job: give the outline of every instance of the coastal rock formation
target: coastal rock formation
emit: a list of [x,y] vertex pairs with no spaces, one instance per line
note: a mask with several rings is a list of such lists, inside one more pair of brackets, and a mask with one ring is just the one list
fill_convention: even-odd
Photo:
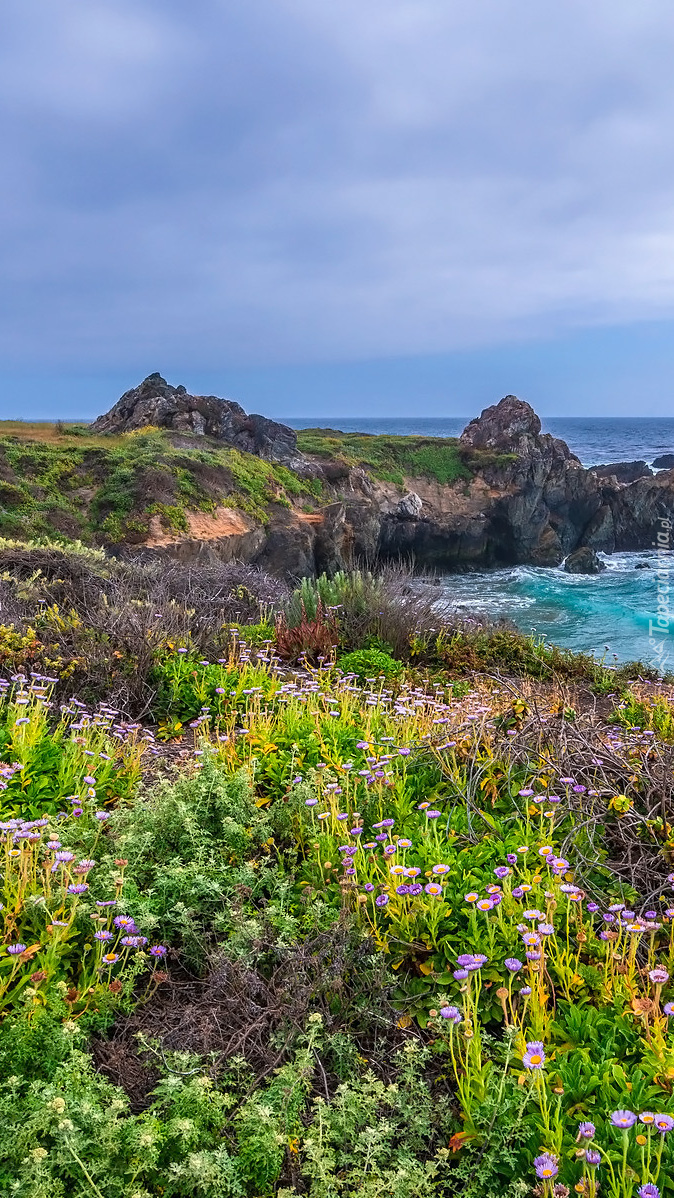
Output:
[[126,392],[108,412],[98,417],[91,427],[93,432],[118,434],[148,427],[156,427],[194,436],[208,436],[225,442],[233,447],[302,472],[306,470],[306,462],[297,449],[297,435],[293,429],[260,415],[248,415],[238,403],[213,396],[197,396],[189,394],[184,386],[173,387],[158,373],[152,373],[139,386]]
[[656,457],[653,461],[653,467],[657,469],[670,469],[674,468],[674,453],[667,453]]
[[566,443],[548,434],[542,434],[540,418],[529,404],[513,395],[507,395],[497,404],[483,410],[480,416],[471,420],[462,433],[460,439],[462,444],[473,449],[495,450],[502,453],[514,453],[520,456],[545,456],[571,461],[580,465],[579,459],[570,452]]
[[138,532],[141,551],[199,561],[226,561],[236,555],[271,570],[296,577],[344,568],[356,562],[405,559],[418,567],[442,571],[480,570],[516,564],[559,566],[566,558],[568,570],[601,568],[595,553],[652,548],[662,519],[674,520],[674,470],[653,474],[643,462],[613,464],[587,470],[562,440],[541,432],[541,422],[531,406],[511,394],[470,422],[454,446],[454,481],[441,481],[437,473],[418,471],[395,481],[349,455],[298,452],[295,431],[262,416],[248,416],[238,404],[211,396],[191,396],[181,387],[172,387],[159,375],[151,375],[93,424],[94,432],[121,432],[155,425],[173,432],[187,452],[205,436],[284,465],[302,477],[316,479],[313,503],[307,503],[307,488],[298,489],[296,501],[270,502],[264,518],[235,516],[225,482],[213,495],[215,514],[207,519],[190,518],[188,531],[162,534],[156,519],[147,538]]
[[644,477],[652,477],[652,471],[644,460],[622,462],[603,465],[591,466],[592,472],[601,478],[609,479],[613,478],[619,483],[628,484]]
[[587,546],[582,546],[567,557],[564,563],[564,570],[569,573],[578,574],[597,574],[606,569],[606,565],[598,556],[596,551]]
[[406,557],[423,566],[451,570],[481,569],[510,564],[558,565],[579,546],[606,553],[650,547],[662,515],[674,518],[674,472],[654,475],[645,464],[631,471],[639,476],[631,483],[619,481],[620,468],[611,468],[607,478],[585,469],[563,441],[542,432],[539,418],[529,405],[511,394],[470,422],[459,440],[473,476],[471,481],[443,486],[415,478],[414,487],[424,505],[418,519],[401,519],[401,512],[380,496],[379,536],[373,545],[372,537],[360,535],[357,505],[347,503],[347,520],[353,527],[352,543],[363,556]]
[[408,492],[398,503],[395,510],[395,515],[400,519],[419,519],[423,508],[423,503],[419,495],[414,492]]

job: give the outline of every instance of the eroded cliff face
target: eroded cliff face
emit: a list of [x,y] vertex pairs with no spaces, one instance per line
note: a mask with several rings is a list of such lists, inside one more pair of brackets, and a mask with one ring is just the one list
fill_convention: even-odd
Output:
[[[509,395],[469,423],[459,441],[471,477],[446,485],[428,478],[407,478],[403,488],[377,479],[365,468],[299,454],[291,430],[269,421],[265,433],[269,440],[252,451],[289,463],[300,475],[321,478],[325,502],[313,514],[296,508],[271,508],[266,526],[223,504],[214,518],[193,517],[188,534],[157,534],[146,541],[143,551],[198,561],[228,560],[238,556],[271,570],[296,577],[344,568],[354,562],[406,558],[420,568],[443,570],[485,569],[511,564],[557,565],[572,551],[583,546],[606,552],[652,547],[661,518],[674,519],[674,469],[623,483],[614,475],[586,470],[564,442],[541,432],[540,420],[529,404]],[[226,414],[211,397],[190,397],[171,387],[172,394],[155,400],[138,389],[122,398],[113,413],[117,422],[141,419],[153,424],[162,413],[172,428],[184,430],[195,414],[222,421],[219,435],[236,444],[253,446],[251,421],[263,421],[263,417],[246,417],[242,410]],[[141,387],[155,391],[158,377],[153,376]],[[218,435],[207,422],[202,434]]]

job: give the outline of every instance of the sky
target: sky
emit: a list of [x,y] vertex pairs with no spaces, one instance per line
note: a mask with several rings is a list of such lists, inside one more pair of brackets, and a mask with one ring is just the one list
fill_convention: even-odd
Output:
[[507,393],[520,394],[545,415],[674,415],[674,6],[666,0],[380,0],[13,0],[0,0],[0,417],[92,418],[154,369],[196,391],[217,393],[274,416],[469,416]]

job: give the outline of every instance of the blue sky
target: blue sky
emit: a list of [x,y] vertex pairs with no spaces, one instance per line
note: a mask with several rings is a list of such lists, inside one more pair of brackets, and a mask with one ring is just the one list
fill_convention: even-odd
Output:
[[669,0],[556,0],[286,0],[4,0],[0,5],[0,271],[0,415],[42,418],[93,416],[153,369],[188,387],[235,397],[248,408],[276,415],[469,415],[508,392],[518,392],[545,415],[674,415],[674,9]]

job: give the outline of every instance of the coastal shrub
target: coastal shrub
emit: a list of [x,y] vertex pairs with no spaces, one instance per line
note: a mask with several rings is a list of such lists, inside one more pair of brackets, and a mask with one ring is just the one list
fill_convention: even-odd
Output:
[[369,681],[382,681],[389,682],[397,680],[401,675],[404,669],[403,663],[394,658],[387,652],[374,648],[353,651],[338,657],[338,666],[345,674],[354,675],[362,682]]
[[670,743],[674,742],[674,704],[663,694],[637,694],[632,690],[628,690],[622,697],[609,716],[610,722],[629,728],[647,729],[651,734],[656,733],[662,740]]
[[164,783],[129,807],[96,809],[100,799],[93,786],[84,786],[85,795],[60,818],[4,821],[2,839],[7,847],[2,883],[5,901],[0,914],[0,928],[5,947],[0,956],[0,1012],[29,997],[32,1003],[66,1004],[77,1015],[91,1007],[105,1008],[111,996],[130,997],[128,984],[164,959],[167,945],[179,947],[184,963],[204,964],[215,931],[222,933],[231,928],[233,900],[240,886],[263,895],[269,870],[259,866],[270,831],[266,818],[256,806],[246,777],[242,774],[226,777],[208,760],[201,771]]
[[242,886],[261,897],[271,884],[264,846],[271,833],[268,816],[256,806],[248,777],[242,772],[228,777],[208,757],[201,770],[164,783],[132,805],[116,813],[109,830],[115,854],[126,859],[124,896],[127,908],[154,938],[179,948],[182,960],[194,967],[203,967],[215,934],[224,935],[232,929],[232,905]]
[[382,587],[382,580],[369,572],[354,570],[338,572],[330,577],[324,573],[316,578],[303,578],[300,584],[292,593],[285,605],[285,614],[289,627],[297,626],[304,616],[315,619],[319,602],[325,610],[338,609],[340,624],[349,624],[354,620],[360,620],[377,606]]
[[288,625],[293,626],[300,622],[304,614],[314,619],[319,599],[325,610],[331,613],[338,628],[340,644],[346,651],[382,646],[397,657],[408,658],[412,637],[430,628],[434,633],[443,622],[436,611],[437,593],[415,577],[411,569],[402,564],[380,566],[376,574],[362,570],[341,571],[331,577],[325,574],[316,579],[305,578],[286,602],[284,609]]
[[290,626],[284,613],[278,615],[275,630],[275,637],[277,652],[283,661],[294,662],[301,660],[314,663],[333,657],[338,641],[338,629],[333,611],[323,609],[322,601],[318,599],[315,609],[315,614],[312,618],[304,611],[299,623]]
[[[233,562],[214,568],[194,569],[186,566],[115,562],[96,550],[0,543],[0,584],[4,630],[0,635],[1,664],[10,673],[29,668],[58,677],[57,694],[66,699],[74,692],[92,703],[104,698],[136,715],[146,713],[154,699],[151,677],[157,653],[168,644],[189,645],[216,658],[224,653],[231,638],[230,623],[270,622],[288,593],[287,585],[254,567]],[[274,637],[272,626],[266,636]]]
[[[241,1169],[223,1143],[222,1133],[235,1098],[214,1088],[205,1070],[185,1053],[169,1059],[147,1110],[132,1115],[127,1096],[96,1072],[74,1021],[64,1031],[54,1033],[43,1017],[40,1023],[42,1032],[52,1033],[52,1045],[60,1050],[58,1064],[49,1077],[38,1077],[28,1085],[20,1074],[4,1073],[0,1086],[2,1129],[0,1133],[0,1185],[9,1191],[32,1198],[131,1198],[135,1195],[200,1195],[216,1198],[223,1194],[245,1194]],[[37,1041],[38,1059],[44,1055]],[[13,1031],[22,1034],[18,1022]]]
[[190,511],[213,511],[220,503],[245,510],[262,523],[267,523],[271,505],[290,507],[294,499],[314,500],[320,493],[320,485],[316,479],[302,479],[284,467],[221,444],[196,449],[175,443],[165,431],[149,427],[116,436],[74,433],[67,426],[61,433],[44,426],[35,437],[28,426],[0,430],[0,461],[4,478],[0,487],[0,530],[5,537],[47,540],[65,545],[76,540],[96,544],[117,545],[146,539],[152,515],[159,515],[168,531],[185,532]]
[[[606,1194],[622,1198],[649,1184],[666,1194],[674,1156],[673,1059],[668,1024],[673,1015],[668,800],[673,750],[652,728],[601,722],[574,697],[576,720],[564,719],[569,688],[473,677],[459,691],[444,678],[430,687],[410,679],[360,686],[330,663],[284,672],[272,645],[249,646],[237,631],[222,662],[163,648],[155,659],[167,700],[199,707],[188,737],[171,757],[179,769],[158,783],[150,780],[170,767],[142,728],[128,729],[109,708],[88,715],[74,701],[60,717],[41,678],[13,692],[5,704],[2,781],[19,793],[24,736],[32,781],[45,777],[55,796],[53,816],[5,822],[4,904],[0,970],[8,1040],[0,1024],[1,1170],[31,1193],[124,1195],[230,1192],[257,1198],[282,1190],[316,1194],[517,1196],[545,1180],[590,1195],[595,1157]],[[143,790],[120,786],[136,745],[149,779]],[[93,1067],[78,1029],[90,1033],[100,1071],[123,1080],[134,1105]]]
[[[391,1073],[397,1080],[387,1083],[354,1060],[348,1081],[319,1098],[312,1094],[318,1058],[329,1060],[329,1037],[324,1034],[320,1014],[310,1017],[304,1044],[280,1067],[249,1094],[250,1077],[232,1070],[221,1084],[214,1083],[206,1062],[183,1050],[157,1054],[159,1075],[143,1111],[132,1111],[127,1095],[94,1069],[81,1028],[71,1021],[64,1029],[41,1013],[32,1036],[29,1023],[18,1020],[4,1026],[14,1035],[0,1038],[0,1058],[5,1066],[0,1084],[0,1184],[31,1198],[88,1198],[93,1193],[106,1198],[132,1198],[137,1195],[267,1198],[283,1183],[285,1194],[343,1195],[392,1193],[400,1198],[422,1198],[448,1177],[450,1152],[443,1145],[450,1128],[447,1103],[434,1093],[425,1075],[428,1052],[413,1043],[391,1056]],[[24,1053],[31,1043],[33,1080],[26,1085]]]
[[412,659],[428,665],[438,665],[453,673],[494,670],[537,679],[561,678],[594,680],[596,671],[596,660],[587,654],[578,654],[549,643],[533,634],[527,635],[505,625],[490,626],[486,624],[465,620],[454,626],[448,622],[439,628],[413,634],[410,651]]

